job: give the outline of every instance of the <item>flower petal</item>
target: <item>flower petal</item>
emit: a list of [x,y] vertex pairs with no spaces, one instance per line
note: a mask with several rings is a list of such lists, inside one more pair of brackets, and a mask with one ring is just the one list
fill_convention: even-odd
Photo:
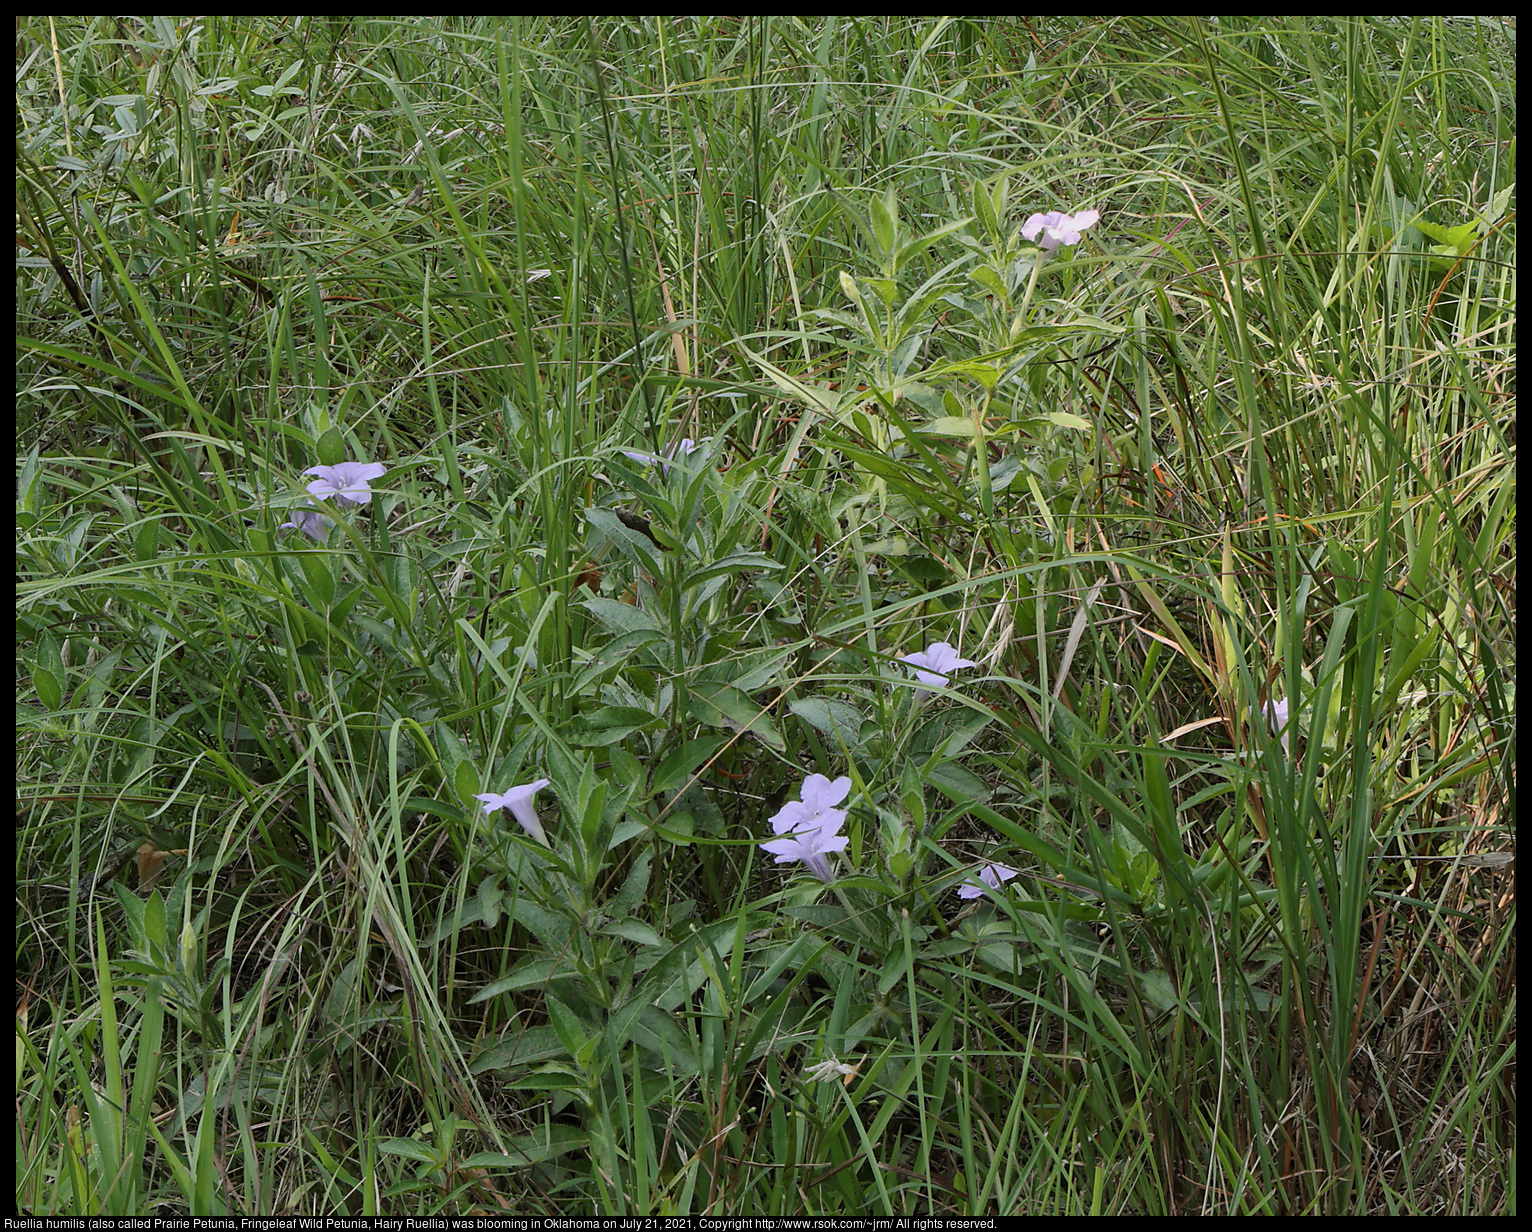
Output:
[[300,508],[293,511],[293,520],[279,525],[278,530],[297,529],[316,541],[324,542],[331,521],[316,509],[306,509]]
[[383,464],[375,462],[345,462],[332,466],[318,466],[307,469],[302,473],[317,476],[316,480],[307,486],[307,492],[319,499],[334,498],[344,504],[366,504],[371,500],[370,480],[382,477],[388,470]]
[[551,846],[534,808],[532,800],[537,791],[549,786],[550,780],[545,778],[527,784],[515,786],[503,794],[489,793],[477,794],[474,798],[483,802],[486,815],[502,808],[509,809],[525,832],[545,846]]
[[1004,865],[988,861],[978,873],[977,880],[971,879],[958,888],[959,897],[963,899],[972,899],[980,897],[988,890],[999,890],[1004,883],[1017,876],[1020,871]]

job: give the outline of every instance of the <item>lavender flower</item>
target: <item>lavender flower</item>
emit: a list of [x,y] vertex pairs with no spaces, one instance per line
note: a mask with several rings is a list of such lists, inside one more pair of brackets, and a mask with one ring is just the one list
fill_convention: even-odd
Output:
[[332,522],[316,509],[308,508],[294,509],[293,520],[279,525],[278,530],[297,529],[315,540],[322,543]]
[[374,462],[344,462],[334,466],[318,466],[305,470],[303,474],[319,476],[306,490],[317,499],[326,500],[333,498],[341,507],[366,504],[371,500],[369,481],[383,476],[388,469],[382,464]]
[[527,834],[545,846],[551,846],[534,809],[532,799],[536,792],[550,785],[550,780],[545,778],[523,785],[516,786],[504,794],[484,793],[473,797],[483,803],[485,813],[489,814],[501,808],[508,808]]
[[801,802],[789,802],[770,819],[774,832],[779,835],[815,828],[829,827],[833,831],[846,821],[846,811],[834,808],[849,794],[851,783],[849,776],[842,776],[832,781],[817,772],[806,777],[800,791]]
[[947,687],[949,673],[958,669],[976,666],[975,662],[960,658],[953,646],[945,642],[930,644],[925,651],[901,657],[899,661],[907,664],[913,668],[920,683],[931,688]]
[[822,881],[830,883],[834,876],[826,854],[843,850],[849,844],[849,837],[837,833],[847,818],[847,811],[833,807],[848,795],[851,783],[849,776],[842,776],[833,781],[820,774],[812,774],[806,778],[800,791],[801,801],[788,803],[770,819],[774,833],[781,837],[761,843],[762,847],[776,856],[776,863],[803,862]]
[[1274,733],[1280,732],[1282,749],[1286,752],[1289,748],[1289,703],[1287,698],[1277,700],[1269,700],[1265,703],[1264,710],[1270,730]]
[[662,474],[668,475],[670,468],[669,461],[677,457],[685,457],[695,450],[699,443],[689,438],[682,438],[679,442],[675,442],[665,450],[664,454],[660,456],[640,451],[622,450],[624,456],[647,465],[661,464]]
[[975,899],[985,893],[985,888],[999,890],[1004,882],[1008,881],[1018,875],[1018,870],[997,863],[989,862],[978,872],[978,882],[971,880],[959,888],[959,897],[963,899]]
[[1037,213],[1031,215],[1021,229],[1022,236],[1030,242],[1038,242],[1045,252],[1050,252],[1062,245],[1076,245],[1081,241],[1083,231],[1099,221],[1099,212],[1095,210],[1086,210],[1072,215],[1053,210],[1045,214]]

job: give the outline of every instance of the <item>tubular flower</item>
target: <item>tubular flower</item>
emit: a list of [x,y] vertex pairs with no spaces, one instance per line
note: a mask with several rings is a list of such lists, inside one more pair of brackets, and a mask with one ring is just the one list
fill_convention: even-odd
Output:
[[551,846],[536,813],[532,801],[538,791],[550,785],[550,780],[543,778],[528,784],[516,786],[503,794],[488,793],[475,795],[475,799],[483,802],[485,814],[489,814],[501,808],[508,808],[526,833],[545,846]]

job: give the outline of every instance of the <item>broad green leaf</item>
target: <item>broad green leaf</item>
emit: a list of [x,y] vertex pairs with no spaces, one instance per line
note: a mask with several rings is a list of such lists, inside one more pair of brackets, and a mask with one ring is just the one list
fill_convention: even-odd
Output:
[[661,627],[655,619],[641,608],[614,600],[598,597],[582,600],[582,605],[609,629],[619,633],[649,632],[662,634]]
[[454,787],[459,798],[467,808],[482,811],[482,803],[474,798],[480,793],[480,782],[477,769],[469,759],[465,758],[458,762],[453,774]]
[[63,688],[61,678],[58,673],[37,665],[32,672],[32,684],[44,709],[51,712],[55,712],[61,709],[63,700]]
[[548,949],[559,953],[568,942],[572,926],[568,919],[526,898],[519,898],[511,909],[511,915]]
[[857,708],[846,702],[816,695],[798,699],[790,703],[790,710],[818,730],[853,747],[860,743],[860,735],[865,718]]
[[872,231],[882,256],[893,255],[898,241],[899,209],[897,196],[894,186],[890,185],[881,199],[875,196],[870,203],[870,220]]
[[574,716],[564,729],[572,744],[597,747],[618,743],[636,730],[658,726],[662,722],[650,712],[627,706],[608,706],[587,714]]
[[519,1170],[543,1163],[572,1152],[588,1150],[590,1143],[590,1133],[574,1126],[555,1123],[549,1123],[536,1127],[531,1134],[511,1137],[507,1143],[510,1153],[487,1151],[474,1154],[458,1164],[459,1169],[479,1169],[504,1168]]
[[973,419],[948,415],[918,426],[917,430],[924,434],[964,438],[971,437],[975,435],[975,425]]
[[694,717],[710,725],[734,731],[747,731],[758,738],[769,747],[778,751],[785,749],[785,741],[767,716],[764,709],[737,688],[700,682],[688,691],[688,699]]
[[987,802],[992,794],[982,780],[957,762],[943,761],[927,770],[927,779],[958,805],[973,802]]
[[380,1150],[387,1154],[399,1156],[440,1167],[443,1161],[439,1153],[412,1139],[395,1138],[381,1141],[378,1145]]
[[1059,426],[1085,431],[1092,430],[1093,425],[1090,420],[1074,413],[1057,411],[1043,413],[1040,418]]
[[[563,1054],[563,1046],[551,1025],[539,1025],[519,1032],[496,1042],[470,1062],[470,1072],[476,1074],[514,1066],[523,1067],[539,1064]],[[492,993],[487,989],[473,1000],[483,1000]],[[539,986],[531,983],[528,987]]]
[[577,1057],[590,1038],[585,1026],[569,1007],[558,997],[549,992],[545,997],[544,1001],[550,1021],[572,1059]]
[[645,849],[636,856],[620,890],[605,906],[605,910],[619,918],[629,916],[643,899],[647,889],[651,867],[651,850]]
[[643,945],[657,947],[665,944],[665,939],[651,926],[633,918],[625,918],[611,921],[600,930],[603,934],[615,936]]
[[653,789],[655,793],[667,793],[682,788],[695,772],[729,742],[729,738],[721,736],[705,736],[686,741],[666,756],[654,774]]

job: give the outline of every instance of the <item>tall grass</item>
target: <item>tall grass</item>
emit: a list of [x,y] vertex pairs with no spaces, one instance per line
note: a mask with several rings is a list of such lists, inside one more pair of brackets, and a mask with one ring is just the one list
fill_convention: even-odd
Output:
[[[1043,1214],[1500,1214],[1514,1212],[1514,28],[1492,19],[368,18],[18,18],[18,1206],[37,1214]],[[832,884],[767,857],[768,822],[814,773],[851,779]],[[380,461],[370,501],[289,530],[315,466]],[[1020,233],[1031,214],[1095,208],[1101,221],[1049,254]],[[538,780],[543,841],[474,798]],[[973,663],[936,685],[899,660],[940,641]],[[964,899],[988,861],[1018,874]]]

